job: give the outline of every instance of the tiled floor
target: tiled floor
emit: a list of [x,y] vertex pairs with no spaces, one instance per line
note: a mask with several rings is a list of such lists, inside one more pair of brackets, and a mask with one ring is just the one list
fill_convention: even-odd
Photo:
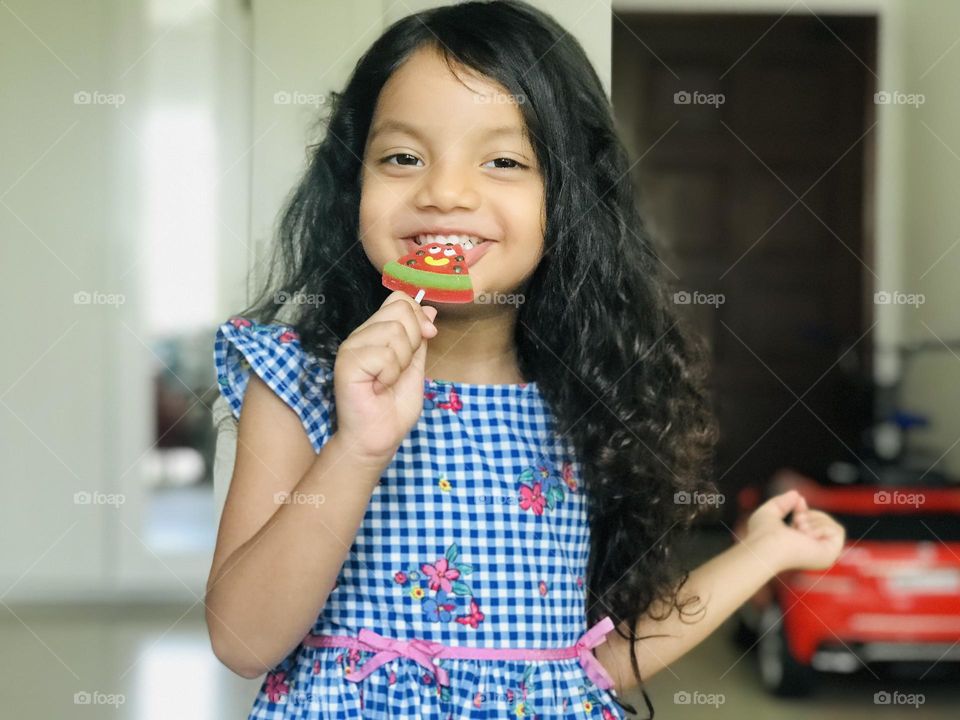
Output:
[[[185,607],[160,606],[131,608],[0,608],[0,657],[4,671],[0,677],[1,717],[12,720],[65,718],[127,720],[244,720],[260,680],[244,680],[222,667],[210,651],[200,605],[184,615]],[[647,687],[658,719],[677,718],[773,718],[784,720],[883,718],[956,718],[960,700],[958,677],[916,683],[891,679],[878,681],[865,672],[858,676],[824,676],[815,697],[805,701],[779,702],[761,692],[755,674],[753,656],[740,657],[741,652],[730,642],[728,628],[722,628],[695,651],[652,678]],[[875,691],[924,692],[926,702],[920,707],[881,707],[873,703]],[[716,693],[721,705],[686,705],[673,702],[676,692]],[[75,701],[75,693],[97,693],[101,703],[123,700],[122,704],[85,704]],[[644,711],[642,697],[627,697]]]

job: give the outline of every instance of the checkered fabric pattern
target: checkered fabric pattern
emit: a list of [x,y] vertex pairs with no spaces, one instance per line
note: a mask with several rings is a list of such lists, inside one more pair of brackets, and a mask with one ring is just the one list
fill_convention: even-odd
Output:
[[[570,445],[554,433],[552,417],[535,384],[472,384],[425,378],[424,410],[377,485],[335,586],[312,630],[314,634],[356,636],[361,627],[402,641],[420,638],[445,644],[487,648],[551,648],[572,646],[586,630],[585,603],[589,532],[580,468]],[[369,651],[299,645],[266,676],[249,718],[317,720],[323,718],[483,718],[511,716],[625,718],[612,693],[593,684],[576,659],[545,661],[439,659],[450,675],[450,687],[438,686],[434,677],[409,657],[394,658],[357,683],[347,680],[349,673],[375,654]],[[262,325],[235,316],[217,329],[214,356],[220,389],[238,418],[251,369],[298,414],[317,453],[335,428],[332,371],[303,349],[294,328],[279,324]]]

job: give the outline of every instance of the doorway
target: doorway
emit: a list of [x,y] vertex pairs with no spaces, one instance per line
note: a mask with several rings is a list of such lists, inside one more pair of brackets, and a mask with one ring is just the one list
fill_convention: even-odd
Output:
[[[711,393],[721,432],[716,457],[716,481],[728,499],[745,485],[762,483],[779,467],[790,466],[819,479],[833,460],[857,461],[864,431],[872,423],[872,291],[874,280],[871,224],[877,20],[868,16],[618,13],[613,20],[613,101],[618,127],[630,151],[640,207],[659,247],[680,313],[706,340],[711,358]],[[725,503],[725,512],[732,515],[734,502]]]

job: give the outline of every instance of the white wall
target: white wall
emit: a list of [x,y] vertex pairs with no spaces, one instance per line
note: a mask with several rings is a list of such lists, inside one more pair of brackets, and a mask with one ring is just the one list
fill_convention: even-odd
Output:
[[904,150],[904,216],[901,252],[904,261],[902,286],[905,291],[922,293],[927,300],[919,309],[903,308],[901,312],[906,337],[912,341],[932,341],[939,348],[938,354],[925,356],[909,369],[905,386],[912,408],[930,415],[932,428],[917,435],[917,441],[926,444],[936,457],[946,453],[938,467],[960,476],[960,349],[947,350],[943,341],[960,341],[960,283],[956,282],[960,265],[960,204],[957,200],[960,174],[960,95],[957,90],[960,64],[960,4],[951,0],[929,0],[923,3],[909,3],[910,11],[903,14],[902,31],[905,43],[902,89],[906,92],[923,93],[926,101],[917,108],[901,107]]
[[[249,184],[248,180],[249,106],[243,99],[250,66],[241,0],[212,0],[200,6],[186,0],[94,0],[84,3],[60,3],[53,0],[11,0],[0,5],[0,252],[2,263],[0,294],[9,319],[0,362],[0,475],[4,489],[0,512],[0,599],[4,603],[131,597],[196,599],[209,570],[209,558],[196,555],[158,556],[143,540],[147,492],[143,465],[154,440],[154,407],[150,377],[161,362],[149,348],[157,308],[148,306],[149,277],[159,274],[173,282],[189,278],[194,252],[223,257],[203,280],[177,289],[187,303],[197,302],[199,322],[225,304],[235,306],[244,296],[224,289],[223,277],[236,278],[247,263],[234,247],[248,236]],[[151,119],[177,115],[208,120],[213,140],[191,157],[194,138],[187,129],[182,148],[168,138],[150,142]],[[155,230],[151,208],[174,230],[154,238],[152,249],[188,239],[186,254],[156,262],[146,241]],[[75,304],[74,293],[87,291],[123,297],[122,304]],[[173,177],[155,194],[149,184],[166,176],[147,172],[157,164],[173,167]],[[212,211],[207,224],[191,226],[186,206]],[[125,502],[76,503],[76,491],[107,501],[120,494]],[[183,203],[177,193],[196,186],[200,196]],[[194,176],[193,159],[212,173],[208,178]],[[225,252],[216,246],[221,237],[231,238]],[[89,93],[90,102],[76,102],[75,93]]]

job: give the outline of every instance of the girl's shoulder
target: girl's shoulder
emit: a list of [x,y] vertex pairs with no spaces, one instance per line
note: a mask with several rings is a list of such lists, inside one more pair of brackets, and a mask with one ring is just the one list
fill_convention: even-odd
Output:
[[217,327],[214,343],[214,362],[219,390],[227,401],[235,417],[239,419],[244,394],[252,371],[298,414],[317,453],[332,432],[335,421],[333,397],[333,367],[302,347],[299,334],[294,327],[280,322],[259,323],[242,316],[233,316]]

